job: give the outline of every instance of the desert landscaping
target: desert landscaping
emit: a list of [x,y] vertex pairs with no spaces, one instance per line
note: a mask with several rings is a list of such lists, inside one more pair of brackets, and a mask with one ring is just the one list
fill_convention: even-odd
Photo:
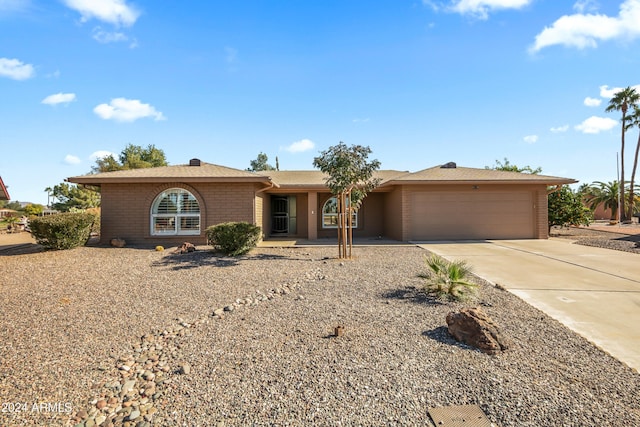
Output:
[[[411,245],[356,246],[353,260],[337,260],[335,246],[260,248],[236,259],[212,253],[207,246],[183,255],[140,248],[83,247],[65,251],[39,252],[32,244],[0,252],[2,335],[0,342],[0,400],[3,404],[1,425],[205,425],[430,425],[429,408],[453,405],[478,405],[496,426],[585,425],[627,426],[640,424],[640,375],[567,328],[508,292],[478,280],[479,297],[466,303],[438,301],[420,292],[426,251]],[[447,331],[445,316],[464,307],[480,307],[501,329],[510,342],[508,350],[492,356],[454,340]],[[342,336],[335,336],[336,325],[345,328]]]

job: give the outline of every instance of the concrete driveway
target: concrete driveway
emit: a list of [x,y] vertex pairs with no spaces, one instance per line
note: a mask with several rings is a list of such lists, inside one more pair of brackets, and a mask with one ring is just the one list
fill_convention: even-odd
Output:
[[562,239],[531,240],[448,242],[426,242],[420,246],[447,259],[464,259],[472,265],[476,274],[493,283],[497,283],[580,334],[619,360],[640,372],[640,256],[635,254],[574,244]]

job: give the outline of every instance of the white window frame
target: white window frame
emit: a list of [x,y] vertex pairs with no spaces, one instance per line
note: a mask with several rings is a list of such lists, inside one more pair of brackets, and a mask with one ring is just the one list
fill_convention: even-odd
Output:
[[[170,188],[160,193],[153,201],[150,216],[150,232],[152,236],[200,235],[201,230],[201,212],[198,200],[191,192],[181,188]],[[159,213],[158,209],[162,201],[171,195],[175,195],[175,212],[167,212]],[[173,224],[173,228],[167,228],[160,230],[156,228],[157,220],[167,219],[168,222]],[[190,228],[182,229],[182,222],[190,220],[197,219],[197,229]],[[186,209],[184,202],[185,196],[189,200],[191,209]],[[195,210],[193,203],[195,202]]]
[[[339,215],[337,211],[337,196],[332,196],[325,201],[322,208],[322,229],[337,229],[338,225]],[[357,229],[358,225],[358,211],[354,210],[352,214],[353,221],[351,229]],[[332,200],[335,200],[335,205],[336,207],[335,212],[326,212],[327,206]],[[331,224],[327,224],[326,219],[331,218],[335,219],[335,225]],[[347,205],[351,201],[347,199]]]

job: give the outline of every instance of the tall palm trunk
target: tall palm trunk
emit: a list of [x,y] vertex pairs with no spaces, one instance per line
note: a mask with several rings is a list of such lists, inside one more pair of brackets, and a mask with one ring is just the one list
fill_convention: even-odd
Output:
[[620,202],[620,209],[619,211],[621,216],[620,221],[626,221],[626,213],[624,208],[625,196],[624,166],[625,164],[624,160],[625,142],[626,120],[626,114],[627,110],[626,106],[623,106],[622,111],[622,120],[621,149],[621,153],[620,160],[621,158],[620,179],[620,190],[619,188],[620,196],[619,198]]
[[637,167],[640,150],[640,133],[639,131],[638,140],[635,152],[633,167],[630,182],[630,187],[628,201],[628,218],[631,219],[633,218],[635,198],[634,197],[634,183]]

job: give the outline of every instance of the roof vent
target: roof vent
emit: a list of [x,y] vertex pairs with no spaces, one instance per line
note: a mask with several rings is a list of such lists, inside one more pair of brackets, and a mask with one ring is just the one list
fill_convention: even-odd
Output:
[[449,162],[441,166],[441,168],[452,169],[456,168],[457,166],[455,162]]
[[189,166],[201,166],[201,162],[200,159],[194,158],[189,161]]

